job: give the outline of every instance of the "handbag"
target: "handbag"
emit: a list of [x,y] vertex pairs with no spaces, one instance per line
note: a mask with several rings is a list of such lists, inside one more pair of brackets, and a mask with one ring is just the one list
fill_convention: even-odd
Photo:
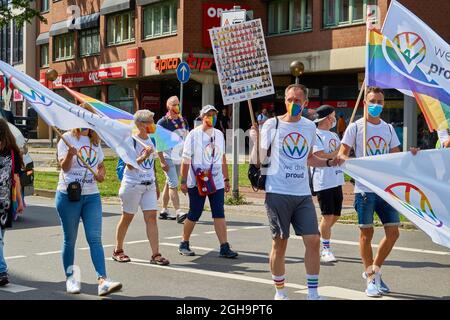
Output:
[[205,170],[200,168],[195,169],[191,162],[191,166],[195,176],[198,192],[200,196],[206,196],[212,194],[216,192],[216,188],[212,174],[213,164],[214,164],[215,150],[214,144],[215,138],[211,137],[211,144],[213,147],[211,164],[209,170]]
[[[252,164],[249,165],[248,176],[252,186],[252,189],[256,192],[259,190],[265,190],[266,179],[266,175],[261,171],[266,171],[270,166],[270,161],[266,164],[262,164],[258,165]],[[267,152],[268,159],[271,155],[271,148],[275,138],[275,135],[270,145]],[[274,117],[276,118],[276,123],[275,130],[278,130],[279,121],[278,117]],[[257,161],[259,164],[259,146],[257,146]]]

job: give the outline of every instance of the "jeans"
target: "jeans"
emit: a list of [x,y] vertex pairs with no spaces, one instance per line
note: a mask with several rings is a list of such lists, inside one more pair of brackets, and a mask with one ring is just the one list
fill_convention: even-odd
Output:
[[90,248],[91,259],[94,265],[97,274],[97,278],[102,277],[106,278],[105,257],[101,239],[102,233],[102,207],[100,194],[82,195],[80,201],[76,202],[72,202],[68,200],[68,195],[58,191],[56,194],[56,209],[60,219],[64,234],[64,241],[62,251],[63,264],[66,276],[68,277],[73,275],[73,270],[75,247],[80,219],[81,218],[84,226],[86,238]]
[[4,243],[3,238],[4,240],[5,229],[2,229],[0,233],[0,273],[6,273],[7,271],[7,265],[4,256],[4,250],[3,252]]
[[399,213],[390,205],[384,200],[375,193],[368,193],[362,194],[357,192],[355,195],[354,207],[357,212],[358,216],[358,223],[360,228],[364,228],[373,227],[374,216],[374,212],[376,212],[381,221],[384,226],[397,226],[400,224],[400,220]]

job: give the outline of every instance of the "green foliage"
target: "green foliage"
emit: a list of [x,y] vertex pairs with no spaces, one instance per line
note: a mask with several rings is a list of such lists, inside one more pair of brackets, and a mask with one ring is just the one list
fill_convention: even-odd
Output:
[[244,195],[240,194],[239,195],[237,198],[235,198],[232,196],[226,196],[225,199],[225,204],[228,205],[246,205],[251,203],[247,201]]
[[33,2],[28,0],[11,0],[9,5],[0,5],[0,28],[7,24],[9,22],[13,20],[15,21],[17,25],[22,25],[27,22],[31,22],[33,18],[37,17],[41,21],[46,23],[47,21],[40,13],[40,11],[31,7],[37,2]]

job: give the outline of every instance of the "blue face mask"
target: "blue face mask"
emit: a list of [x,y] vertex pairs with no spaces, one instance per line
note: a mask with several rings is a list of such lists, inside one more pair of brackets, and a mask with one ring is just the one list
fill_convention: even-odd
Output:
[[368,107],[368,112],[371,117],[379,117],[383,110],[383,106],[379,104],[369,104]]

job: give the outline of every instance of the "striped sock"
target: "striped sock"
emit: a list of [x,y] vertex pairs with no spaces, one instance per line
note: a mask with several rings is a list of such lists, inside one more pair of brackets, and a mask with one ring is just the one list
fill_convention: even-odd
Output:
[[323,249],[330,249],[330,239],[325,239],[321,238],[322,245]]
[[307,280],[308,294],[312,296],[317,296],[318,294],[318,289],[319,275],[309,275],[307,274],[306,276]]
[[284,275],[280,276],[272,275],[272,278],[274,282],[277,294],[285,294],[285,286],[284,288],[285,282],[285,277]]

